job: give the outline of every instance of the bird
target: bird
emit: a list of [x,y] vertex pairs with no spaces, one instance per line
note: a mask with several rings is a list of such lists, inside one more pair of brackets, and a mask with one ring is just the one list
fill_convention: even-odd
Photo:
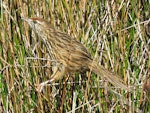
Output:
[[150,21],[147,25],[146,23],[145,29],[148,36],[150,36]]
[[147,77],[145,80],[144,84],[143,85],[143,90],[148,93],[150,93],[150,77]]
[[77,72],[79,73],[83,73],[87,71],[91,71],[103,78],[104,78],[110,82],[111,84],[124,90],[128,90],[129,88],[124,84],[123,79],[122,79],[116,74],[106,69],[102,66],[97,63],[92,57],[84,45],[75,38],[64,32],[60,30],[55,28],[50,22],[42,18],[36,17],[32,18],[22,17],[22,20],[26,22],[37,35],[40,40],[42,41],[46,48],[50,58],[53,61],[55,61],[52,66],[52,74],[49,80],[46,81],[41,83],[39,87],[40,92],[41,90],[46,84],[55,82],[62,79],[66,73],[67,74],[70,76],[72,76],[72,74]]

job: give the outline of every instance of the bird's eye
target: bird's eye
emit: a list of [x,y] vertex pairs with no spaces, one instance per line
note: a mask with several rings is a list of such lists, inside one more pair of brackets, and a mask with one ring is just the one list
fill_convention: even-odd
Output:
[[36,25],[37,21],[36,20],[33,21]]
[[37,20],[32,21],[35,23],[33,24],[41,24],[41,22]]

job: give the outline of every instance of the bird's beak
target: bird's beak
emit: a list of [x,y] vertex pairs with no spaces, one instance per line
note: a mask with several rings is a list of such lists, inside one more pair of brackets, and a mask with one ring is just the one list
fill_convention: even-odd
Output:
[[32,21],[30,18],[22,17],[21,19],[24,21],[28,22],[28,23]]
[[27,21],[28,19],[24,17],[22,17],[20,18],[24,21]]

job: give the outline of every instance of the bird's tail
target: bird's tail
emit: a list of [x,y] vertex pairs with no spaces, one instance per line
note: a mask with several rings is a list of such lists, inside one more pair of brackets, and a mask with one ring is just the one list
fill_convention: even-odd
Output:
[[95,62],[93,61],[90,66],[89,68],[95,73],[100,76],[105,78],[111,83],[115,86],[125,90],[129,90],[129,88],[124,84],[122,79],[120,77],[113,73],[109,71],[103,67],[99,65]]

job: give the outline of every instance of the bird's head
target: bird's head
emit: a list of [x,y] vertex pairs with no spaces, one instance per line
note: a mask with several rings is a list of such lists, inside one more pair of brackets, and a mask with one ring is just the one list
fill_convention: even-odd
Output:
[[41,18],[26,18],[22,17],[22,20],[26,21],[33,30],[37,33],[41,32],[43,30],[49,28],[47,27],[49,23],[43,19]]

